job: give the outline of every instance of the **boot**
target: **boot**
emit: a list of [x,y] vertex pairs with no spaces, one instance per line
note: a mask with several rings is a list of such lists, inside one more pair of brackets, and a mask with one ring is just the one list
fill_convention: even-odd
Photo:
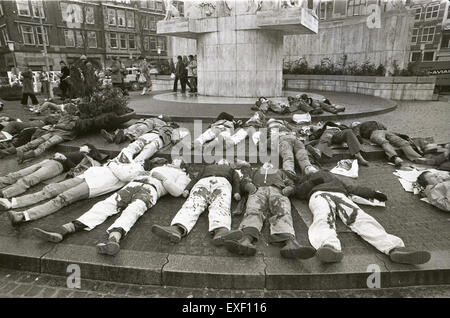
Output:
[[25,220],[25,218],[22,212],[7,211],[7,215],[12,225],[17,225],[24,222]]
[[333,247],[329,245],[324,245],[317,250],[317,256],[321,262],[326,263],[335,263],[340,262],[343,258],[344,254]]
[[145,95],[146,93],[147,88],[145,87],[144,87],[141,94],[139,95]]
[[181,228],[180,227],[175,225],[173,226],[167,226],[153,225],[152,228],[152,232],[159,237],[168,240],[173,243],[179,243],[181,240],[183,232]]
[[236,241],[241,239],[243,235],[243,232],[239,230],[229,230],[225,228],[220,228],[215,230],[215,233],[213,239],[213,244],[216,246],[222,246],[226,240],[236,240]]
[[285,258],[289,258],[308,259],[314,256],[316,252],[316,251],[313,247],[305,246],[300,245],[295,239],[291,239],[287,241],[285,245],[280,251],[281,256]]
[[70,222],[58,228],[53,231],[46,231],[38,228],[34,228],[33,230],[33,234],[39,238],[40,238],[47,241],[57,243],[62,241],[66,235],[67,235],[71,233],[75,233],[77,230],[73,222]]
[[11,209],[11,204],[10,200],[2,198],[0,198],[0,211],[6,211]]
[[120,246],[119,241],[120,243],[121,233],[118,231],[114,231],[112,232],[111,232],[108,239],[106,243],[101,243],[97,244],[97,250],[99,254],[101,254],[113,256],[117,254],[120,250]]
[[234,254],[246,256],[251,256],[255,255],[257,250],[256,247],[253,243],[253,238],[248,235],[244,235],[240,240],[227,240],[223,243],[228,251]]
[[17,162],[20,164],[24,162],[26,160],[31,159],[35,157],[34,151],[32,150],[29,151],[24,153],[23,151],[18,149],[17,152]]
[[124,131],[121,129],[119,129],[114,137],[114,142],[115,144],[119,144],[123,142],[125,138]]
[[103,128],[100,132],[101,136],[104,138],[107,143],[113,143],[114,139],[114,135],[113,135],[109,133],[104,129]]
[[406,157],[411,161],[412,161],[415,159],[422,157],[422,156],[415,151],[412,147],[413,146],[408,145],[408,146],[401,147],[401,149]]
[[396,248],[392,249],[389,253],[390,260],[395,263],[412,264],[417,265],[426,263],[431,259],[431,254],[427,251],[415,251],[408,249],[404,247],[399,247],[401,248]]
[[355,158],[356,158],[358,163],[363,166],[369,166],[369,162],[365,160],[362,156],[360,152],[359,151],[356,155],[355,153]]

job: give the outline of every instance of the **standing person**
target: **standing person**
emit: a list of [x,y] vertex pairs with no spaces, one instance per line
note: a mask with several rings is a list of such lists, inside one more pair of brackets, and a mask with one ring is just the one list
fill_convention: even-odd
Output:
[[139,82],[141,82],[143,76],[145,79],[145,83],[141,95],[145,95],[148,92],[152,90],[152,83],[150,75],[150,71],[149,66],[144,56],[140,56],[139,59],[139,65],[140,75]]
[[46,100],[50,98],[49,79],[49,74],[45,71],[41,71],[40,74],[40,79],[39,77],[41,84],[41,92],[46,96]]
[[70,75],[70,71],[68,67],[64,61],[60,61],[61,71],[60,83],[59,87],[61,90],[62,94],[62,98],[63,100],[67,97],[69,96],[68,91],[70,89],[70,85],[68,81],[67,80]]
[[124,95],[128,95],[128,92],[124,86],[124,77],[123,75],[125,71],[125,69],[123,65],[117,56],[113,56],[113,62],[111,66],[111,74],[112,72],[111,78],[113,86],[121,89]]
[[182,92],[183,93],[185,93],[186,89],[187,79],[187,72],[185,64],[184,64],[181,56],[177,56],[177,62],[175,70],[175,77],[173,89],[174,92],[177,92],[177,87],[178,81],[180,81]]
[[27,106],[28,102],[28,97],[30,97],[33,105],[37,105],[38,101],[35,95],[33,87],[33,74],[30,67],[28,65],[26,71],[21,73],[23,85],[22,94],[22,98],[21,103],[23,106]]
[[193,93],[197,93],[197,61],[195,60],[193,55],[189,55],[188,70],[188,78],[190,82],[191,88],[190,92]]

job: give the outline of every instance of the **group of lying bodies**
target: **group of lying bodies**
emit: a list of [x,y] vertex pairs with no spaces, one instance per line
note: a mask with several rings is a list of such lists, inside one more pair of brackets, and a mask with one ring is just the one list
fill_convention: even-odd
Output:
[[[115,157],[103,164],[98,163],[105,157],[91,145],[82,146],[77,153],[57,153],[51,158],[0,178],[1,196],[0,209],[6,210],[13,225],[42,218],[80,200],[115,192],[106,199],[97,203],[88,211],[75,220],[53,229],[34,228],[33,233],[40,238],[53,242],[60,242],[68,235],[84,230],[92,230],[112,215],[121,214],[108,229],[108,239],[97,245],[99,254],[116,255],[120,250],[120,242],[143,214],[154,206],[161,197],[169,194],[175,197],[184,196],[186,200],[169,225],[152,225],[152,233],[172,242],[178,242],[190,232],[203,212],[208,208],[209,228],[214,246],[225,246],[231,253],[250,256],[256,253],[256,245],[266,218],[270,225],[270,242],[281,246],[280,253],[283,257],[305,259],[316,255],[324,263],[340,262],[344,256],[337,236],[335,221],[337,216],[352,230],[396,263],[421,264],[430,260],[430,252],[407,249],[400,238],[386,232],[382,226],[349,198],[352,194],[368,199],[387,200],[386,194],[365,187],[349,185],[328,171],[316,168],[310,161],[307,148],[315,156],[328,153],[331,144],[346,142],[350,152],[363,164],[368,164],[360,153],[360,137],[367,138],[383,147],[390,160],[397,164],[401,160],[394,147],[400,147],[409,161],[423,158],[408,141],[376,122],[355,123],[350,127],[330,122],[309,127],[316,142],[305,145],[305,127],[274,119],[267,120],[262,112],[257,111],[246,123],[237,123],[230,114],[222,113],[210,127],[194,141],[194,145],[202,147],[222,141],[229,146],[238,144],[248,137],[252,140],[258,129],[264,127],[277,137],[282,164],[282,170],[267,162],[254,170],[246,161],[235,160],[231,163],[225,160],[203,166],[197,176],[188,172],[182,158],[175,159],[170,163],[161,158],[152,158],[155,153],[164,147],[184,140],[190,133],[164,117],[143,119],[125,129],[120,129],[113,132],[102,131],[102,136],[109,142],[132,142]],[[302,246],[295,237],[289,196],[307,201],[314,220],[308,231],[311,246]],[[38,192],[20,196],[30,187],[68,170],[73,177],[58,183],[51,183]],[[233,199],[239,202],[240,211],[244,216],[238,229],[231,229],[231,204]],[[433,164],[448,165],[448,150],[431,159]],[[20,212],[14,211],[46,200],[50,200]],[[296,174],[295,161],[300,166],[301,176]],[[438,160],[441,155],[447,156],[443,162]],[[443,177],[439,176],[436,180],[441,181]],[[450,181],[448,174],[445,180]]]

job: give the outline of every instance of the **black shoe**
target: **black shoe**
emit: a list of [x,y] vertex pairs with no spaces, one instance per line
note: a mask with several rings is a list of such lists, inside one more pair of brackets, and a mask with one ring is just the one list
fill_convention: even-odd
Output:
[[64,237],[61,233],[46,231],[38,228],[34,228],[32,233],[37,237],[47,241],[57,243],[62,241]]
[[414,251],[403,247],[401,248],[394,248],[394,249],[390,251],[389,255],[392,262],[406,264],[410,264],[417,265],[426,263],[430,260],[431,256],[431,254],[427,251]]
[[320,261],[324,263],[335,263],[340,262],[343,258],[344,254],[343,253],[328,245],[324,245],[326,246],[323,246],[318,249],[316,254]]
[[115,144],[119,144],[123,142],[125,137],[124,131],[121,129],[119,129],[115,135],[113,140]]
[[213,244],[216,246],[220,246],[224,245],[225,241],[229,240],[233,240],[236,241],[241,239],[243,235],[243,232],[239,230],[230,230],[228,231],[224,231],[221,233],[217,233],[213,238]]
[[107,130],[103,129],[100,132],[101,136],[105,139],[107,143],[113,143],[114,139],[114,136],[106,131]]
[[117,254],[120,250],[120,246],[118,242],[112,237],[113,238],[109,238],[106,243],[100,243],[96,245],[98,253],[101,254],[113,256]]
[[300,259],[307,259],[311,258],[316,254],[316,250],[312,247],[308,246],[303,246],[299,244],[296,240],[289,240],[286,244],[280,251],[281,256],[285,258]]
[[255,255],[257,250],[256,249],[255,245],[245,240],[242,239],[238,241],[232,240],[225,240],[224,245],[228,251],[234,254],[246,256],[251,256]]
[[152,228],[152,232],[159,237],[168,240],[173,243],[179,243],[181,240],[181,235],[178,229],[174,226],[167,226],[153,225]]

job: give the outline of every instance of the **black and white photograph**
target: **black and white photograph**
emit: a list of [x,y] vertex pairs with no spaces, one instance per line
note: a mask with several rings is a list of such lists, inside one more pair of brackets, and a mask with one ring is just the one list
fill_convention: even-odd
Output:
[[174,314],[223,315],[246,313],[261,315],[296,309],[319,299],[450,298],[450,0],[0,0],[0,299],[27,300],[57,310],[48,300],[87,303],[90,297],[101,303],[111,298],[137,299]]

